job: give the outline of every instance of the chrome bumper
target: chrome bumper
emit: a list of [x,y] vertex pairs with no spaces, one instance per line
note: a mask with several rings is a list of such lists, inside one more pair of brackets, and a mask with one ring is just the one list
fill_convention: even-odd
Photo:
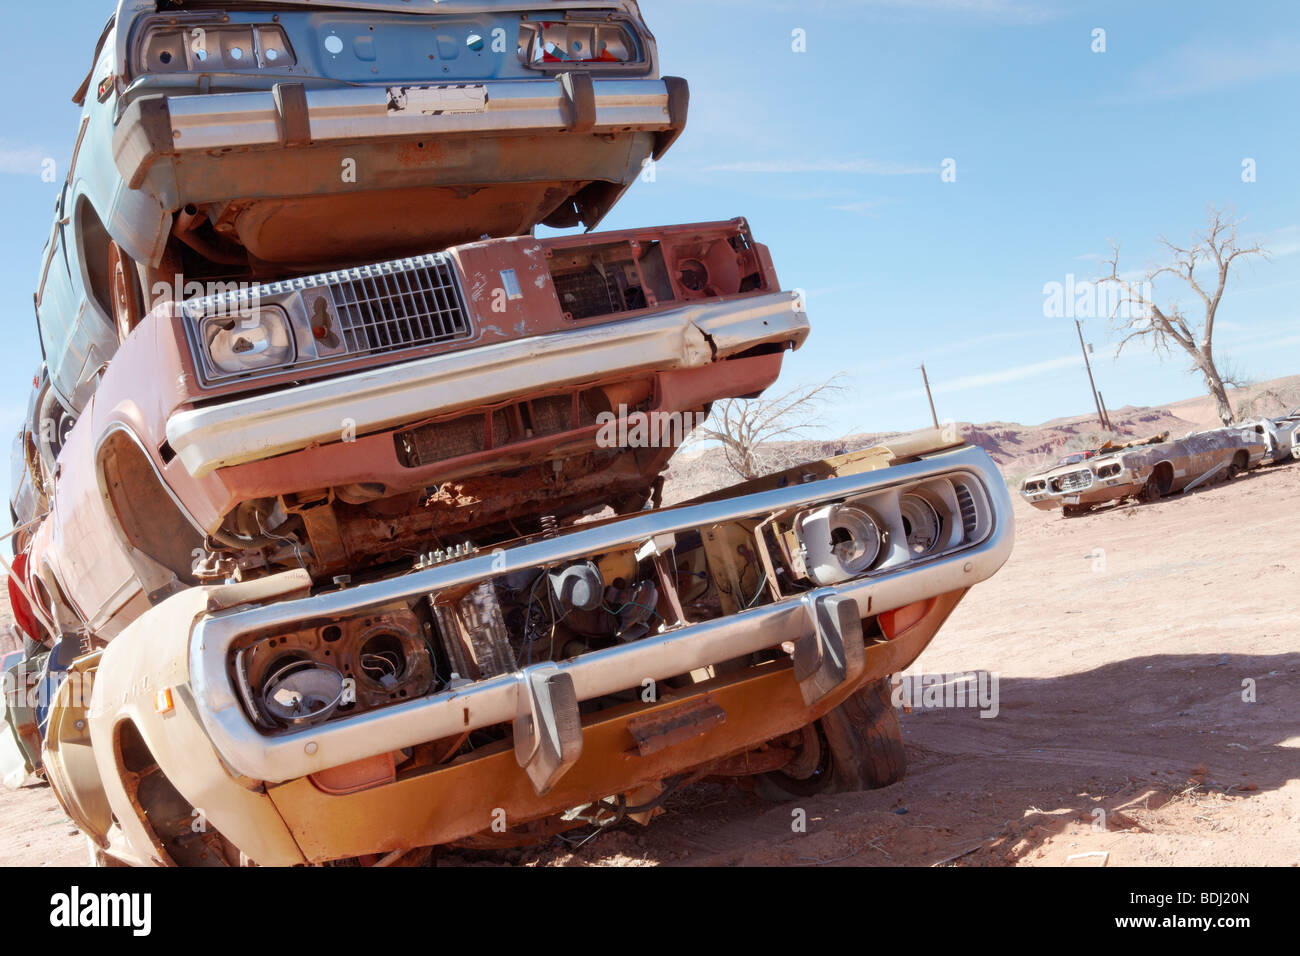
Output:
[[498,402],[544,389],[622,377],[636,372],[699,368],[765,343],[790,342],[800,346],[809,333],[808,319],[796,293],[784,292],[727,302],[714,302],[675,309],[651,316],[466,349],[278,390],[272,393],[179,412],[166,422],[167,440],[190,474],[200,478],[217,468],[264,459],[314,445],[340,442],[342,422],[350,419],[359,435],[428,417]]
[[[199,716],[218,753],[235,772],[256,780],[278,783],[365,758],[529,716],[536,707],[538,688],[561,678],[579,703],[642,685],[643,680],[659,680],[819,634],[824,626],[818,615],[828,601],[854,601],[859,619],[974,585],[992,576],[1010,556],[1014,532],[1009,491],[991,459],[979,448],[964,448],[920,462],[642,515],[379,582],[310,597],[218,612],[197,622],[189,651],[190,685]],[[228,668],[229,650],[244,636],[306,620],[326,620],[525,569],[568,561],[652,538],[758,514],[803,507],[960,472],[973,477],[983,489],[991,523],[983,539],[938,558],[918,560],[888,572],[789,598],[774,604],[557,663],[543,663],[463,687],[310,728],[274,736],[260,734],[243,711]]]
[[156,160],[205,151],[455,134],[536,133],[571,130],[609,135],[638,129],[663,133],[655,152],[658,156],[686,124],[685,82],[674,78],[566,80],[567,74],[553,79],[492,81],[400,87],[371,86],[311,89],[289,82],[264,91],[195,95],[142,95],[127,106],[114,136],[114,156],[120,173],[131,188],[139,188]]

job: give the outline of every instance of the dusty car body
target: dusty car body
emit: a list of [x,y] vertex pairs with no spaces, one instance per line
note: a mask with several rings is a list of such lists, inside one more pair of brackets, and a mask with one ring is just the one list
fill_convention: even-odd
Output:
[[1095,456],[1080,462],[1028,476],[1021,482],[1021,496],[1040,511],[1060,508],[1066,517],[1082,514],[1101,504],[1132,498],[1152,500],[1185,491],[1212,480],[1227,480],[1257,465],[1267,455],[1267,445],[1250,428],[1234,427],[1189,434],[1181,439],[1169,441],[1166,434],[1145,440],[1100,446]]
[[486,236],[528,235],[536,224],[595,227],[651,160],[661,157],[684,128],[689,96],[684,80],[659,77],[656,45],[633,0],[407,2],[399,0],[225,4],[208,0],[121,0],[95,51],[92,68],[76,97],[83,117],[43,258],[35,299],[53,387],[69,414],[79,415],[119,342],[155,304],[187,297],[190,283],[246,283],[425,253]]
[[[207,204],[199,236],[153,231],[206,281],[115,323],[111,355],[84,382],[58,363],[76,352],[47,347],[82,319],[40,314],[52,371],[32,402],[38,419],[53,394],[66,424],[23,460],[44,496],[10,578],[30,635],[50,648],[32,681],[54,696],[10,713],[68,814],[93,842],[97,861],[171,865],[393,863],[440,844],[512,845],[578,826],[649,820],[674,789],[704,776],[739,779],[773,796],[885,785],[903,773],[902,745],[885,678],[915,660],[966,592],[1004,564],[1013,538],[1009,494],[987,454],[934,433],[796,468],[668,509],[661,506],[663,471],[678,445],[717,399],[759,396],[810,332],[801,297],[782,288],[768,253],[743,219],[538,239],[538,223],[591,224],[631,180],[583,165],[617,151],[636,170],[681,131],[684,88],[656,79],[653,43],[632,3],[357,2],[248,4],[218,23],[213,3],[123,4],[104,46],[159,61],[126,89],[156,91],[161,66],[186,61],[172,89],[121,107],[112,157],[121,188],[167,210],[198,182],[232,192]],[[309,175],[256,194],[246,177],[302,150],[309,169],[334,132],[366,147],[418,135],[448,147],[425,173],[456,172],[455,195],[486,204],[420,203],[426,181],[395,179],[393,202],[413,196],[410,217],[379,203],[341,233],[308,228],[347,209],[347,190]],[[199,28],[226,60],[247,36],[260,61],[267,10],[310,80],[298,93],[230,69],[204,82],[185,31]],[[437,38],[444,27],[473,53],[500,29],[514,42],[483,75],[456,75]],[[371,60],[415,23],[435,46],[409,77]],[[526,182],[537,198],[520,213],[493,160],[537,158]],[[331,76],[302,37],[366,63],[356,75]],[[596,61],[577,53],[601,35],[627,38]],[[239,225],[289,221],[284,233]],[[421,230],[383,232],[396,219]]]
[[1243,422],[1240,427],[1254,432],[1267,445],[1269,461],[1278,464],[1300,459],[1300,419],[1299,415],[1270,419],[1266,418],[1254,419]]

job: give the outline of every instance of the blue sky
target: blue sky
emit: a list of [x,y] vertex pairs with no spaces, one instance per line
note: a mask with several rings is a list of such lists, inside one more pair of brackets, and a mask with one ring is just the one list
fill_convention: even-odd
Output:
[[[783,283],[806,290],[814,335],[785,366],[790,385],[844,372],[849,390],[825,418],[826,435],[920,427],[929,420],[916,366],[927,362],[941,419],[1036,421],[1087,410],[1091,404],[1072,320],[1044,317],[1044,284],[1094,278],[1110,238],[1122,243],[1125,270],[1160,263],[1159,234],[1179,242],[1201,227],[1210,202],[1236,210],[1244,237],[1261,240],[1274,257],[1246,264],[1231,281],[1220,314],[1219,352],[1256,380],[1300,373],[1300,123],[1300,5],[1288,0],[1252,4],[987,0],[706,0],[647,0],[642,8],[660,43],[663,72],[690,79],[693,111],[687,133],[646,182],[639,182],[604,224],[608,229],[748,216],[758,239],[769,245]],[[0,293],[10,374],[0,382],[0,429],[16,432],[39,355],[30,300],[55,200],[55,185],[40,182],[40,160],[49,155],[65,170],[79,114],[70,101],[112,5],[106,0],[61,0],[56,4],[8,4],[0,49],[6,105],[0,135]],[[1098,384],[1111,407],[1176,400],[1203,390],[1178,355],[1164,362],[1137,348],[1117,361],[1105,320],[1087,320]],[[1156,292],[1192,305],[1192,293],[1169,285]],[[1242,162],[1255,162],[1256,182],[1242,182]],[[940,178],[945,159],[955,161],[955,182]],[[1105,30],[1105,53],[1092,52],[1097,28]]]

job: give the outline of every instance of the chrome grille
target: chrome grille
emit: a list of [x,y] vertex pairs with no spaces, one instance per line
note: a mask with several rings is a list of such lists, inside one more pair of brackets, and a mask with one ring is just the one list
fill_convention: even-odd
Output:
[[1082,470],[1069,473],[1060,477],[1057,482],[1058,490],[1064,492],[1084,491],[1094,484],[1094,477],[1091,470]]
[[[299,369],[318,368],[372,354],[381,354],[472,338],[472,325],[451,257],[443,252],[258,285],[229,283],[219,292],[183,302],[187,330],[204,384],[255,379]],[[276,309],[289,321],[294,353],[287,362],[244,372],[225,372],[214,365],[202,327],[213,319],[253,317],[263,310]]]
[[430,255],[419,259],[383,263],[328,274],[328,286],[349,354],[395,350],[447,341],[469,335],[469,326],[449,259],[442,255]]
[[964,531],[968,538],[974,534],[978,521],[977,509],[971,491],[966,485],[958,483],[955,487]]

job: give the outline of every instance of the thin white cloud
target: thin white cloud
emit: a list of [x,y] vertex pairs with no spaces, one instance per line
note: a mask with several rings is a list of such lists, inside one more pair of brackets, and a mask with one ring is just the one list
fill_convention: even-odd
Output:
[[1231,345],[1230,350],[1232,354],[1266,351],[1275,352],[1280,349],[1300,346],[1300,335],[1293,335],[1289,337],[1274,338],[1267,341],[1245,346]]
[[0,141],[0,173],[20,175],[39,175],[42,170],[42,165],[48,157],[48,153],[38,148],[30,147],[17,147]]
[[885,358],[859,364],[858,368],[865,371],[893,369],[906,365],[919,365],[923,362],[931,362],[935,357],[948,354],[965,353],[991,344],[1049,336],[1057,334],[1054,330],[1047,328],[991,333],[978,336],[948,341],[941,335],[935,335],[930,338],[924,348],[907,353],[894,353]]
[[889,204],[890,200],[878,199],[876,200],[864,200],[830,206],[833,210],[842,212],[875,216],[881,207]]
[[1271,258],[1276,258],[1293,255],[1300,252],[1300,226],[1293,225],[1276,229],[1269,232],[1253,236],[1249,241],[1256,241],[1261,245]]
[[910,12],[927,11],[945,14],[959,14],[982,18],[1027,22],[1039,22],[1053,18],[1058,14],[1056,10],[1041,2],[1036,4],[1014,0],[850,0],[850,5],[862,7],[891,8]]
[[1006,23],[1036,24],[1055,19],[1062,14],[1063,8],[1053,0],[796,0],[713,0],[718,2],[789,13],[811,8],[822,11],[829,10],[841,17],[859,13],[884,13],[899,15],[952,17],[957,16]]
[[704,168],[708,172],[753,173],[764,174],[822,174],[877,175],[882,176],[934,174],[940,172],[937,166],[869,160],[826,160],[771,159],[745,161],[717,164]]
[[1265,80],[1300,72],[1300,39],[1293,37],[1274,37],[1261,44],[1228,46],[1219,40],[1197,40],[1167,52],[1138,69],[1128,85],[1138,99],[1164,99],[1201,94],[1245,86]]
[[1064,356],[1058,358],[1016,366],[992,372],[967,376],[949,381],[935,381],[932,374],[932,389],[937,395],[986,387],[1034,377],[1058,370],[1080,365],[1080,356]]

